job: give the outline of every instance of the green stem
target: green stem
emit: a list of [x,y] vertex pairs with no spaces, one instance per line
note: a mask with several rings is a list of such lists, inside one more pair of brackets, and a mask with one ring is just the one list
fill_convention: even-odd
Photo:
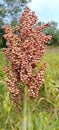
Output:
[[28,92],[27,87],[26,85],[24,91],[24,95],[23,108],[23,129],[21,130],[26,130],[27,128],[27,94]]

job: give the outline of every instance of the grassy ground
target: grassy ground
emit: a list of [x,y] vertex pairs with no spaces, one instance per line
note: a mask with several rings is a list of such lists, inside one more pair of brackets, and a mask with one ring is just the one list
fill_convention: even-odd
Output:
[[[59,47],[47,47],[45,56],[44,56],[42,61],[40,62],[46,61],[48,62],[46,71],[44,77],[45,80],[44,83],[40,89],[39,94],[39,96],[37,100],[32,101],[28,99],[27,104],[27,130],[59,130]],[[3,71],[4,64],[5,65],[7,65],[7,61],[1,51],[0,54],[0,130],[22,130],[22,124],[23,114],[23,110],[22,110],[17,114],[14,109],[13,104],[10,99],[10,96],[6,86],[5,79],[5,75]],[[38,69],[39,67],[41,65],[38,65]]]

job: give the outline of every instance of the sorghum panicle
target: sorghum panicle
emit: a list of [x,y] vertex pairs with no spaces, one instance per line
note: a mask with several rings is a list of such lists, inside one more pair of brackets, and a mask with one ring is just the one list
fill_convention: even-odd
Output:
[[45,51],[46,47],[46,43],[50,41],[51,40],[51,36],[47,35],[47,36],[42,32],[48,25],[49,27],[49,23],[45,24],[41,26],[35,26],[36,20],[37,22],[37,17],[34,12],[30,12],[32,11],[27,7],[26,7],[19,20],[20,21],[20,25],[15,27],[14,31],[8,24],[7,26],[7,24],[3,26],[3,28],[5,31],[4,39],[5,37],[7,41],[6,43],[7,47],[8,48],[4,48],[3,50],[11,66],[11,70],[8,70],[8,68],[5,69],[5,73],[6,72],[9,79],[7,79],[7,85],[10,92],[13,98],[13,101],[17,102],[18,98],[21,93],[21,91],[18,87],[17,84],[18,82],[22,82],[22,83],[27,85],[28,87],[29,96],[33,98],[37,98],[40,86],[41,86],[44,80],[43,79],[44,72],[46,67],[46,63],[43,64],[40,69],[39,72],[34,74],[34,72],[36,69],[37,65],[42,57]]

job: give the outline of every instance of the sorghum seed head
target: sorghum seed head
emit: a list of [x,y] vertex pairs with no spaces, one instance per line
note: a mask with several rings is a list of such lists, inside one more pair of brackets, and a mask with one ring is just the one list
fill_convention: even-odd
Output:
[[[49,27],[49,23],[45,24],[41,26],[34,26],[37,20],[37,17],[34,12],[30,12],[32,11],[27,7],[26,7],[19,20],[20,20],[20,26],[16,26],[14,31],[8,24],[7,26],[7,24],[3,26],[3,28],[5,31],[4,39],[5,37],[6,39],[6,45],[9,46],[5,49],[3,49],[3,51],[9,62],[11,66],[11,71],[7,68],[5,68],[5,71],[8,77],[7,81],[7,85],[10,92],[12,96],[15,103],[17,103],[18,98],[21,93],[21,90],[18,88],[17,83],[20,82],[21,82],[27,85],[28,86],[29,96],[35,98],[38,96],[38,92],[43,82],[43,77],[46,66],[46,63],[44,63],[41,67],[39,72],[35,74],[34,73],[36,69],[37,65],[42,57],[45,51],[46,47],[46,43],[50,41],[51,40],[51,36],[46,35],[42,32],[48,25]],[[19,33],[14,33],[17,32]]]

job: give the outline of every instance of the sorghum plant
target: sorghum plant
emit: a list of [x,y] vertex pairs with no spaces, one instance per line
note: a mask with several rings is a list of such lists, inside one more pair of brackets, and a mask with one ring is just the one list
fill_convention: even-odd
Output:
[[10,92],[14,103],[17,104],[20,96],[21,96],[23,92],[21,88],[18,88],[18,83],[21,83],[27,86],[28,88],[28,94],[30,98],[36,98],[38,97],[38,93],[40,88],[44,81],[43,78],[44,72],[46,67],[46,63],[43,64],[40,69],[37,73],[35,73],[36,67],[37,69],[37,64],[41,62],[40,61],[45,51],[46,47],[46,43],[50,41],[51,40],[51,36],[47,35],[47,36],[42,32],[48,25],[49,27],[49,23],[45,24],[41,26],[35,26],[36,20],[37,22],[37,17],[34,12],[30,12],[32,11],[27,7],[26,7],[19,20],[20,24],[19,26],[16,26],[14,30],[8,25],[7,24],[3,26],[3,28],[5,31],[5,33],[4,38],[5,38],[7,42],[6,41],[7,48],[4,48],[3,51],[9,62],[11,66],[11,69],[9,69],[6,67],[4,68],[5,72],[7,75],[8,79],[6,81],[9,92]]

